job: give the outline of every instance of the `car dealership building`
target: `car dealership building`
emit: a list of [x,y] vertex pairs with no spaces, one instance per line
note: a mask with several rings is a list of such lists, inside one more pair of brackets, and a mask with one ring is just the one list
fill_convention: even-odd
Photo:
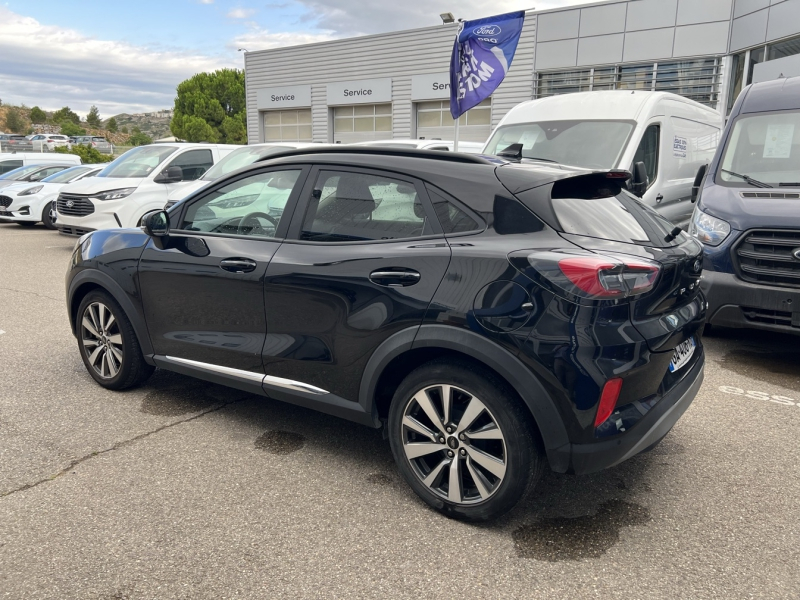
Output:
[[[510,108],[526,100],[570,92],[617,89],[671,91],[714,107],[726,116],[741,88],[748,83],[800,74],[800,0],[631,0],[601,2],[548,11],[528,11],[515,57],[504,81],[490,98],[461,117],[460,139],[482,142]],[[249,142],[309,141],[346,143],[391,138],[453,139],[454,127],[449,112],[449,62],[457,24],[446,25],[245,53]]]

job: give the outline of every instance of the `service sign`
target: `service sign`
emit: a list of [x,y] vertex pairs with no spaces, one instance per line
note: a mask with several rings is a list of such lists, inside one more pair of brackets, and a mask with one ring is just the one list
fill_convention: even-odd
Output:
[[331,83],[327,84],[327,104],[332,106],[341,105],[386,103],[392,101],[392,82],[391,78]]
[[442,73],[426,75],[418,75],[412,77],[412,101],[435,100],[445,100],[450,98],[450,74],[446,72]]
[[266,88],[257,90],[257,106],[259,110],[270,110],[286,108],[306,108],[311,106],[311,85],[300,85],[275,88]]

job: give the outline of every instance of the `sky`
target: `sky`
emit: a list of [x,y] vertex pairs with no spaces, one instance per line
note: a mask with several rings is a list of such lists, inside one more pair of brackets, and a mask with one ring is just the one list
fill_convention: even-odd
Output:
[[103,119],[121,113],[147,112],[173,107],[176,85],[196,73],[228,67],[243,68],[243,57],[238,48],[252,51],[441,24],[439,13],[452,11],[457,18],[471,19],[522,9],[545,9],[584,3],[588,0],[495,0],[490,3],[473,0],[405,0],[398,2],[351,0],[293,0],[270,2],[247,0],[141,0],[120,2],[116,0],[0,0],[0,101],[55,110],[66,105],[84,117],[92,104],[97,106]]

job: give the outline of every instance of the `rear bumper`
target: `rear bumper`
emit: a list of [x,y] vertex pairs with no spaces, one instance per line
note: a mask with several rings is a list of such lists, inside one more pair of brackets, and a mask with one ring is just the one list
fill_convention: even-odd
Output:
[[577,474],[593,473],[618,464],[642,452],[660,440],[668,433],[694,400],[703,382],[705,359],[704,354],[695,363],[690,371],[629,431],[618,436],[614,439],[586,444],[573,444],[571,450],[571,471]]
[[750,283],[737,278],[734,274],[710,271],[704,271],[701,288],[705,294],[709,304],[708,312],[710,324],[734,328],[754,328],[800,335],[800,289],[781,288]]

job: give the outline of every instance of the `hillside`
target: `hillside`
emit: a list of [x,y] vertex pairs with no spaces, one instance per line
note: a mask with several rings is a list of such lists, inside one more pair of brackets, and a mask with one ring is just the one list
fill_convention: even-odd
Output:
[[134,127],[138,127],[143,133],[148,135],[155,140],[172,135],[169,128],[171,116],[156,116],[165,114],[169,111],[161,111],[157,113],[131,114],[122,113],[114,117],[120,130],[126,126],[129,132]]

